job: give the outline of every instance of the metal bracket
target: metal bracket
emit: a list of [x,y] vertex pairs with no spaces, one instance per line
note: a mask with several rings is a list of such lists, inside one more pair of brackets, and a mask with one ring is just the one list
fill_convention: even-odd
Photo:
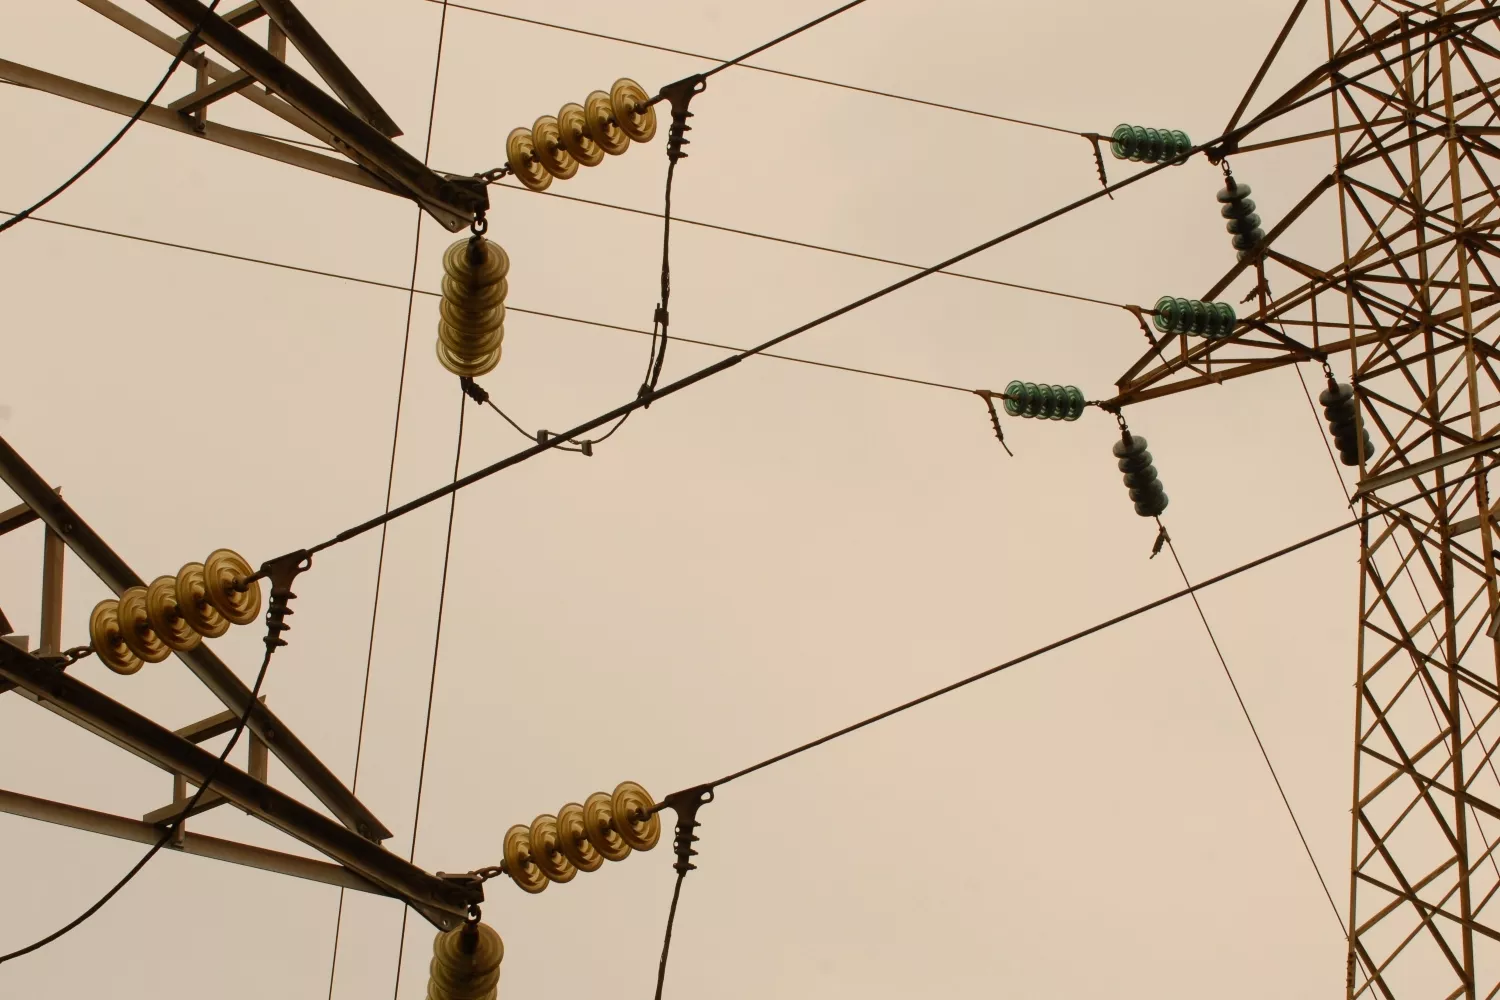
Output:
[[[117,595],[132,586],[143,586],[143,581],[24,460],[4,439],[0,436],[0,479],[39,515],[75,554]],[[256,705],[250,712],[248,726],[288,768],[342,823],[375,842],[390,838],[391,833],[294,734],[270,709]],[[242,713],[249,707],[249,688],[203,643],[191,650],[176,654],[231,712]]]
[[[473,905],[482,901],[482,889],[443,881],[337,823],[325,815],[243,771],[226,764],[215,772],[212,789],[234,806],[314,848],[408,904],[441,929],[456,927]],[[149,761],[190,781],[201,783],[216,766],[215,755],[110,698],[72,676],[52,668],[29,654],[0,642],[0,675]]]

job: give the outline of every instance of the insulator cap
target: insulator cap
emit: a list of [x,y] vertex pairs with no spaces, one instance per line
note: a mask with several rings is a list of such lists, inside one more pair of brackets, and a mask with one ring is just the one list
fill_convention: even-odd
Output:
[[438,934],[434,942],[426,1000],[496,1000],[500,967],[504,955],[504,944],[498,933],[481,921]]

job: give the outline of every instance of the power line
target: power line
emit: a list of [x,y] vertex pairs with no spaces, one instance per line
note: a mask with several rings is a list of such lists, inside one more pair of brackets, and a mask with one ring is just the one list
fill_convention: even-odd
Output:
[[101,909],[147,865],[175,835],[182,822],[191,814],[211,786],[219,771],[245,729],[250,715],[258,703],[259,692],[267,673],[270,660],[276,646],[269,636],[266,641],[266,652],[243,712],[225,747],[206,774],[196,793],[172,819],[167,821],[164,832],[139,861],[112,887],[98,900],[72,921],[42,939],[0,957],[0,964],[25,956],[57,940],[80,925]]
[[189,51],[196,47],[198,37],[204,25],[213,14],[221,0],[212,0],[204,15],[187,35],[177,53],[173,58],[164,74],[151,92],[113,137],[80,168],[60,185],[29,207],[0,223],[0,232],[4,232],[30,217],[33,212],[44,206],[66,191],[97,164],[122,140],[125,135],[153,104]]
[[[1122,623],[1329,538],[1412,503],[1425,500],[1426,494],[1420,494],[1388,508],[1360,516],[1172,593],[952,683],[727,775],[701,787],[715,789],[789,759],[999,673]],[[1469,472],[1455,479],[1454,483],[1489,471]]]
[[[782,77],[936,109],[1069,135],[1088,137],[1085,132],[880,90],[742,62],[734,61],[736,67]],[[457,3],[448,3],[449,7],[474,13],[664,53],[719,63],[723,61],[718,57],[520,16]],[[438,3],[442,0],[426,0],[431,3]]]
[[[407,300],[402,352],[394,414],[385,508],[389,510],[393,493],[394,478],[415,296],[424,211],[418,206],[414,230],[413,249]],[[387,531],[382,529],[380,540],[360,712],[351,790],[351,794],[357,791],[370,688],[378,611],[383,579],[384,557],[386,553]],[[441,14],[423,160],[424,166],[430,156],[447,12],[445,8]],[[340,887],[329,973],[328,1000],[333,998],[336,968],[346,890]]]
[[[247,263],[251,263],[314,276],[335,279],[373,287],[431,297],[440,297],[440,293],[377,280],[169,241],[37,216],[32,216],[34,221],[64,228]],[[974,390],[955,385],[766,351],[757,356],[883,379],[968,394]],[[652,331],[617,324],[514,306],[507,304],[507,312],[533,316],[579,325],[623,332],[649,337]],[[730,352],[740,352],[742,347],[675,335],[676,341]],[[11,214],[1,209],[0,214]]]
[[[1216,655],[1292,823],[1298,837],[1343,934],[1347,938],[1348,930],[1289,799],[1249,710],[1196,593],[1189,594]],[[1185,586],[1191,585],[1170,533],[1162,526],[1163,538]],[[1162,522],[1157,518],[1158,526]]]
[[[676,223],[755,239],[913,270],[922,270],[924,265],[794,239],[690,219],[674,215],[672,221]],[[1002,287],[1121,309],[1128,309],[1127,305],[1111,301],[945,269],[937,273],[942,275]],[[658,219],[662,218],[661,213],[552,191],[532,192],[516,184],[493,182],[491,186],[502,190],[527,194],[539,193],[545,196],[606,209]]]
[[723,62],[701,75],[706,79],[751,57],[769,49],[805,31],[865,2],[865,0],[849,0],[851,1],[805,24],[756,47],[737,57]]
[[[417,842],[429,746],[439,653],[450,561],[457,493],[451,496],[446,532],[442,569],[425,716],[410,849],[408,860],[414,862]],[[399,995],[402,960],[407,923],[410,907],[403,907],[398,949],[393,1000]],[[466,403],[466,395],[461,392],[453,477],[457,479],[461,459]]]
[[[768,340],[687,375],[648,395],[640,396],[546,441],[484,467],[448,485],[429,492],[379,516],[367,520],[305,550],[308,556],[349,540],[441,498],[553,448],[563,441],[580,438],[594,429],[707,379],[795,337],[887,296],[944,269],[994,247],[1173,166],[1175,161],[1165,161],[1067,204],[961,252],[945,260],[876,290]],[[1188,156],[1204,150],[1205,145],[1189,150]]]
[[[662,397],[669,396],[728,369],[775,346],[880,299],[969,258],[1052,221],[1177,164],[1178,160],[1167,160],[1154,165],[961,252],[949,258],[863,296],[803,324],[677,380],[663,388],[612,409],[553,438],[484,467],[447,486],[435,489],[379,516],[370,519],[300,552],[312,555],[349,540],[434,501],[556,447],[563,441],[575,439],[610,421],[620,419]],[[1317,90],[1261,116],[1231,132],[1186,150],[1184,158],[1208,151],[1226,141],[1238,141],[1264,123],[1290,113],[1336,89],[1378,72],[1382,67],[1378,65],[1327,88]]]

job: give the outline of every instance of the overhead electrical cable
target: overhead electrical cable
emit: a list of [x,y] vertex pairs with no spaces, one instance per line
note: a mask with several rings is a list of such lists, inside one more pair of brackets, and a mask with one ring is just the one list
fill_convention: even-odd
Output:
[[[724,62],[717,57],[516,15],[458,3],[449,3],[450,7],[474,13],[664,53],[717,63],[726,62],[739,68],[936,109],[1074,136],[1088,136],[1086,132],[904,95],[743,62],[748,55]],[[425,0],[436,4],[442,0]]]
[[[437,298],[440,293],[419,288],[265,259],[152,238],[38,216],[34,216],[33,221],[70,229],[205,255],[384,289]],[[972,395],[972,389],[945,383],[772,352],[762,352],[757,356],[861,375]],[[524,308],[507,304],[507,312],[539,317],[572,324],[617,331],[650,337],[652,331],[607,322]],[[743,347],[674,335],[674,339],[680,342],[731,352],[742,351]]]
[[122,140],[125,135],[152,105],[188,53],[196,47],[199,35],[208,18],[213,15],[221,0],[212,0],[203,17],[184,38],[182,44],[163,75],[151,92],[111,139],[73,174],[57,187],[29,207],[0,223],[0,233],[14,227],[66,191],[94,167]]
[[[1076,632],[822,736],[730,773],[699,788],[716,789],[970,685],[1193,594],[1388,514],[1390,509],[1382,509],[1344,522],[1294,543]],[[1402,507],[1427,499],[1423,493],[1391,506]],[[1455,478],[1453,483],[1487,473],[1490,468]]]
[[[921,270],[924,265],[829,246],[712,223],[705,222],[674,215],[672,219],[674,223],[852,258],[914,270]],[[939,273],[945,276],[1087,303],[1129,310],[1126,304],[962,272],[944,270]],[[659,212],[615,204],[553,191],[533,192],[519,185],[495,181],[491,186],[502,190],[527,194],[539,193],[543,196],[658,219],[664,217]]]
[[[1189,595],[1239,707],[1291,821],[1297,836],[1344,936],[1348,936],[1348,930],[1292,805],[1251,714],[1196,592]],[[1163,539],[1185,586],[1191,587],[1191,583],[1177,551],[1171,534],[1162,526]]]
[[[419,206],[415,218],[412,258],[408,285],[401,359],[399,371],[384,506],[389,510],[392,499],[398,445],[415,299],[424,212]],[[371,614],[351,788],[351,794],[357,792],[369,698],[375,640],[387,543],[387,531],[383,529],[380,537]],[[440,20],[423,157],[424,166],[430,157],[447,13],[444,7]],[[340,886],[328,984],[328,1000],[332,1000],[333,995],[346,889]],[[403,910],[403,940],[405,914]]]
[[[681,378],[648,395],[642,395],[556,436],[484,467],[451,484],[434,490],[383,514],[356,525],[301,552],[309,556],[349,540],[463,488],[530,459],[567,441],[581,438],[590,431],[644,407],[651,402],[683,390],[785,342],[1005,242],[1176,165],[1177,160],[1164,160],[961,252],[949,258],[863,296],[766,341]],[[1321,98],[1337,87],[1349,85],[1382,69],[1378,66],[1342,80],[1338,84],[1314,91],[1262,115],[1231,132],[1183,151],[1182,157],[1190,157],[1243,137],[1267,122],[1293,112]],[[1425,43],[1423,49],[1436,43]]]
[[[447,522],[429,678],[422,744],[417,782],[411,839],[408,861],[414,862],[417,844],[430,740],[439,655],[449,573],[457,495],[451,497]],[[397,954],[393,1000],[398,996],[407,924],[410,907],[403,907]],[[460,466],[467,398],[462,392],[459,397],[459,415],[453,474],[456,480]]]

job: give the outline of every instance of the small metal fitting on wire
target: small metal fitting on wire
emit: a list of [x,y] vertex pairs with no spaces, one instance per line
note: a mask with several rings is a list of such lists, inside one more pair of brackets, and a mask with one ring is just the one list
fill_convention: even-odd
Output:
[[998,412],[994,402],[995,394],[987,390],[976,390],[976,395],[980,396],[986,404],[994,433],[1002,447],[1011,458],[1015,456],[1006,444]]
[[671,106],[671,123],[668,134],[667,154],[671,163],[687,157],[682,147],[691,143],[684,134],[692,129],[686,120],[693,116],[689,108],[692,97],[706,90],[706,78],[700,73],[664,86],[654,101],[666,100]]
[[291,585],[296,576],[310,568],[312,561],[311,553],[304,549],[278,557],[263,564],[258,575],[269,579],[271,583],[270,600],[265,617],[267,632],[264,640],[269,652],[288,643],[280,636],[292,627],[286,623],[286,617],[294,613],[289,602],[297,596],[291,590]]
[[671,807],[678,816],[674,832],[674,850],[676,857],[673,867],[680,877],[697,868],[690,859],[699,853],[691,846],[699,840],[694,831],[700,824],[696,818],[698,809],[714,800],[715,794],[712,786],[702,785],[673,793],[665,798],[657,808]]

